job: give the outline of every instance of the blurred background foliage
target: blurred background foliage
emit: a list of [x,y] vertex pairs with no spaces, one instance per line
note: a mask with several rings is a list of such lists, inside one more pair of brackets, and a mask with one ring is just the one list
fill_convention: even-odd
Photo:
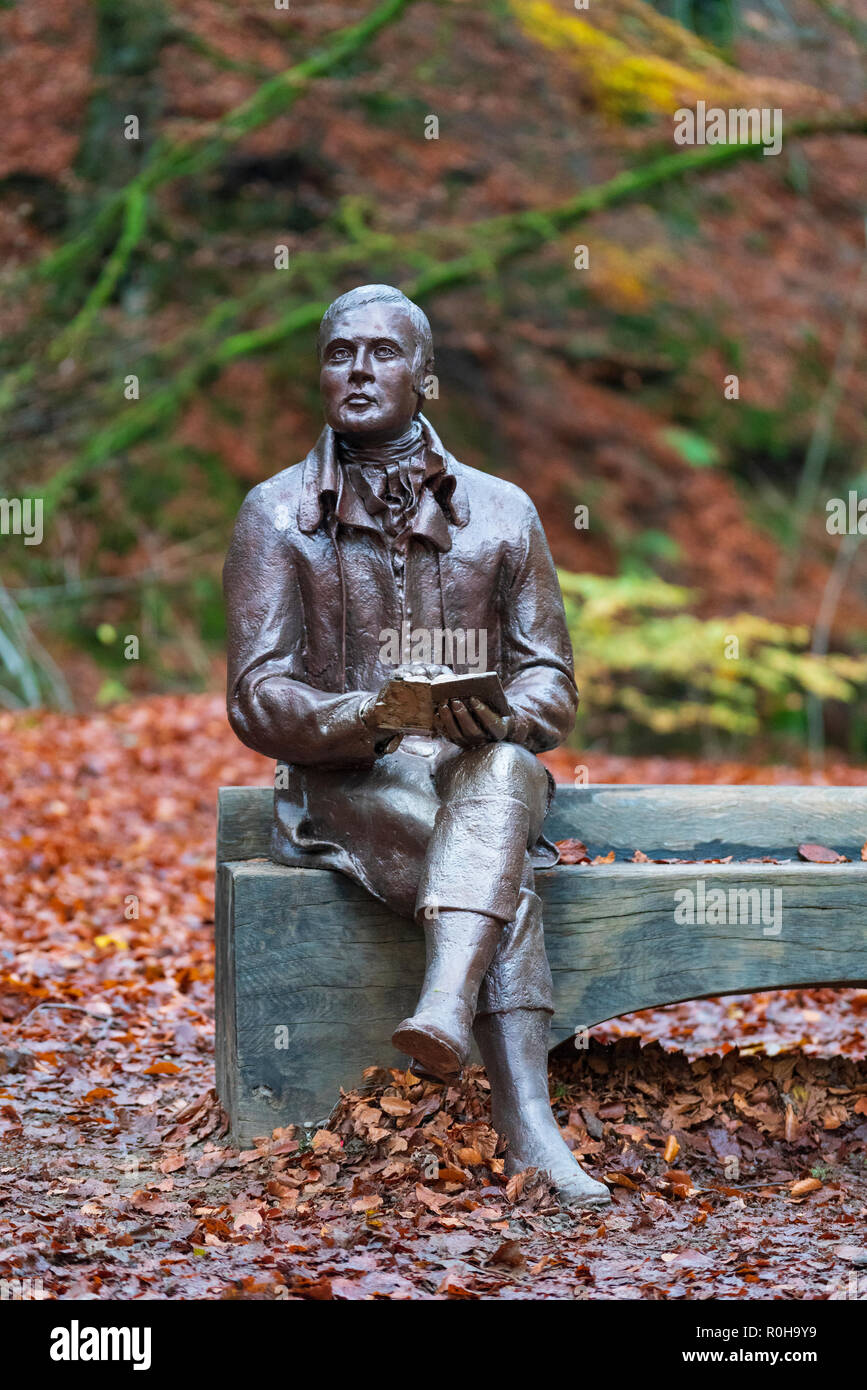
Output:
[[[44,544],[0,535],[0,699],[6,706],[105,702],[141,693],[213,688],[222,681],[224,628],[219,575],[235,512],[250,485],[304,456],[320,427],[313,333],[324,304],[354,283],[385,279],[417,297],[432,317],[439,393],[427,411],[457,456],[517,481],[536,501],[561,572],[583,698],[576,743],[626,752],[675,747],[713,755],[749,748],[765,757],[828,741],[861,758],[866,750],[867,548],[825,530],[825,500],[862,486],[864,474],[864,28],[850,0],[605,0],[385,0],[307,7],[211,0],[11,0],[0,12],[0,75],[7,101],[0,157],[0,428],[0,484],[5,495],[44,497]],[[695,103],[782,108],[785,143],[776,159],[746,147],[673,147],[672,114]],[[140,637],[140,660],[124,659],[126,634]],[[589,268],[575,269],[576,246],[589,248]],[[439,119],[439,139],[424,138],[429,115]],[[723,384],[735,374],[740,394],[727,400]]]

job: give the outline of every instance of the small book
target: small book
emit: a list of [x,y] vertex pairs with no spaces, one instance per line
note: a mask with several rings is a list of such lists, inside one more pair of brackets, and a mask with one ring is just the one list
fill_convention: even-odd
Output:
[[432,680],[410,674],[400,676],[391,683],[385,699],[377,702],[377,714],[381,728],[426,733],[433,733],[435,712],[439,706],[454,698],[467,702],[475,697],[504,718],[511,712],[497,671],[490,671],[463,675],[443,674]]

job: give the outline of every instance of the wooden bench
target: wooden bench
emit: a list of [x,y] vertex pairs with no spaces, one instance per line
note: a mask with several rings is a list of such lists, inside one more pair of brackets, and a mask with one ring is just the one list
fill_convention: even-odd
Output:
[[[797,986],[867,984],[867,864],[859,857],[867,836],[867,788],[597,785],[575,789],[559,787],[545,829],[551,839],[581,838],[593,854],[616,850],[620,862],[591,867],[561,866],[536,874],[555,986],[552,1046],[579,1030],[628,1012],[699,997]],[[354,1086],[368,1064],[407,1065],[389,1044],[392,1029],[415,1005],[424,965],[423,936],[414,923],[399,919],[343,875],[314,867],[300,855],[298,867],[279,866],[267,860],[273,801],[269,788],[222,788],[219,798],[216,918],[217,1087],[236,1141],[243,1143],[288,1123],[315,1125],[325,1119],[343,1088]],[[637,848],[652,858],[789,858],[787,864],[640,864],[624,862]],[[849,857],[849,864],[811,864],[796,860],[801,842],[823,844]],[[759,918],[752,889],[782,892],[763,901],[780,907],[780,920]],[[713,889],[724,890],[728,921],[706,908]],[[686,889],[695,896],[697,921],[684,924]]]

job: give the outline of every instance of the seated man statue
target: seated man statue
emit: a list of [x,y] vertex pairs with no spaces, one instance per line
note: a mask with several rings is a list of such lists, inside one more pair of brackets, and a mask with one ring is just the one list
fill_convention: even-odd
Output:
[[[535,754],[559,745],[573,726],[577,701],[572,656],[556,574],[538,515],[524,491],[452,458],[421,411],[424,381],[433,368],[432,330],[424,313],[394,287],[370,284],[338,297],[322,318],[318,341],[326,427],[307,458],[253,488],[240,510],[224,572],[229,628],[228,714],[242,742],[278,762],[271,857],[290,864],[299,850],[348,875],[425,932],[427,966],[417,1010],[394,1032],[393,1043],[421,1071],[446,1080],[460,1076],[474,1033],[491,1084],[493,1124],[506,1145],[507,1172],[533,1167],[548,1173],[565,1203],[598,1207],[610,1202],[609,1190],[583,1172],[563,1139],[550,1108],[546,1065],[553,994],[533,867],[555,865],[558,852],[541,834],[554,783]],[[436,660],[433,646],[395,641],[408,635],[461,635],[465,650],[499,675],[507,705],[454,697],[433,707],[431,732],[403,729],[388,718],[398,681],[467,673],[468,662]]]

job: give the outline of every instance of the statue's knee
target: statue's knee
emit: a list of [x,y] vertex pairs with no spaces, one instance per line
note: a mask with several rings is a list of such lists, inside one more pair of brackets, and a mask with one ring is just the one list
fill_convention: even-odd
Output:
[[498,742],[467,750],[449,764],[446,792],[459,795],[511,795],[522,801],[525,797],[542,796],[547,801],[548,784],[546,770],[536,757],[522,746],[506,742]]

